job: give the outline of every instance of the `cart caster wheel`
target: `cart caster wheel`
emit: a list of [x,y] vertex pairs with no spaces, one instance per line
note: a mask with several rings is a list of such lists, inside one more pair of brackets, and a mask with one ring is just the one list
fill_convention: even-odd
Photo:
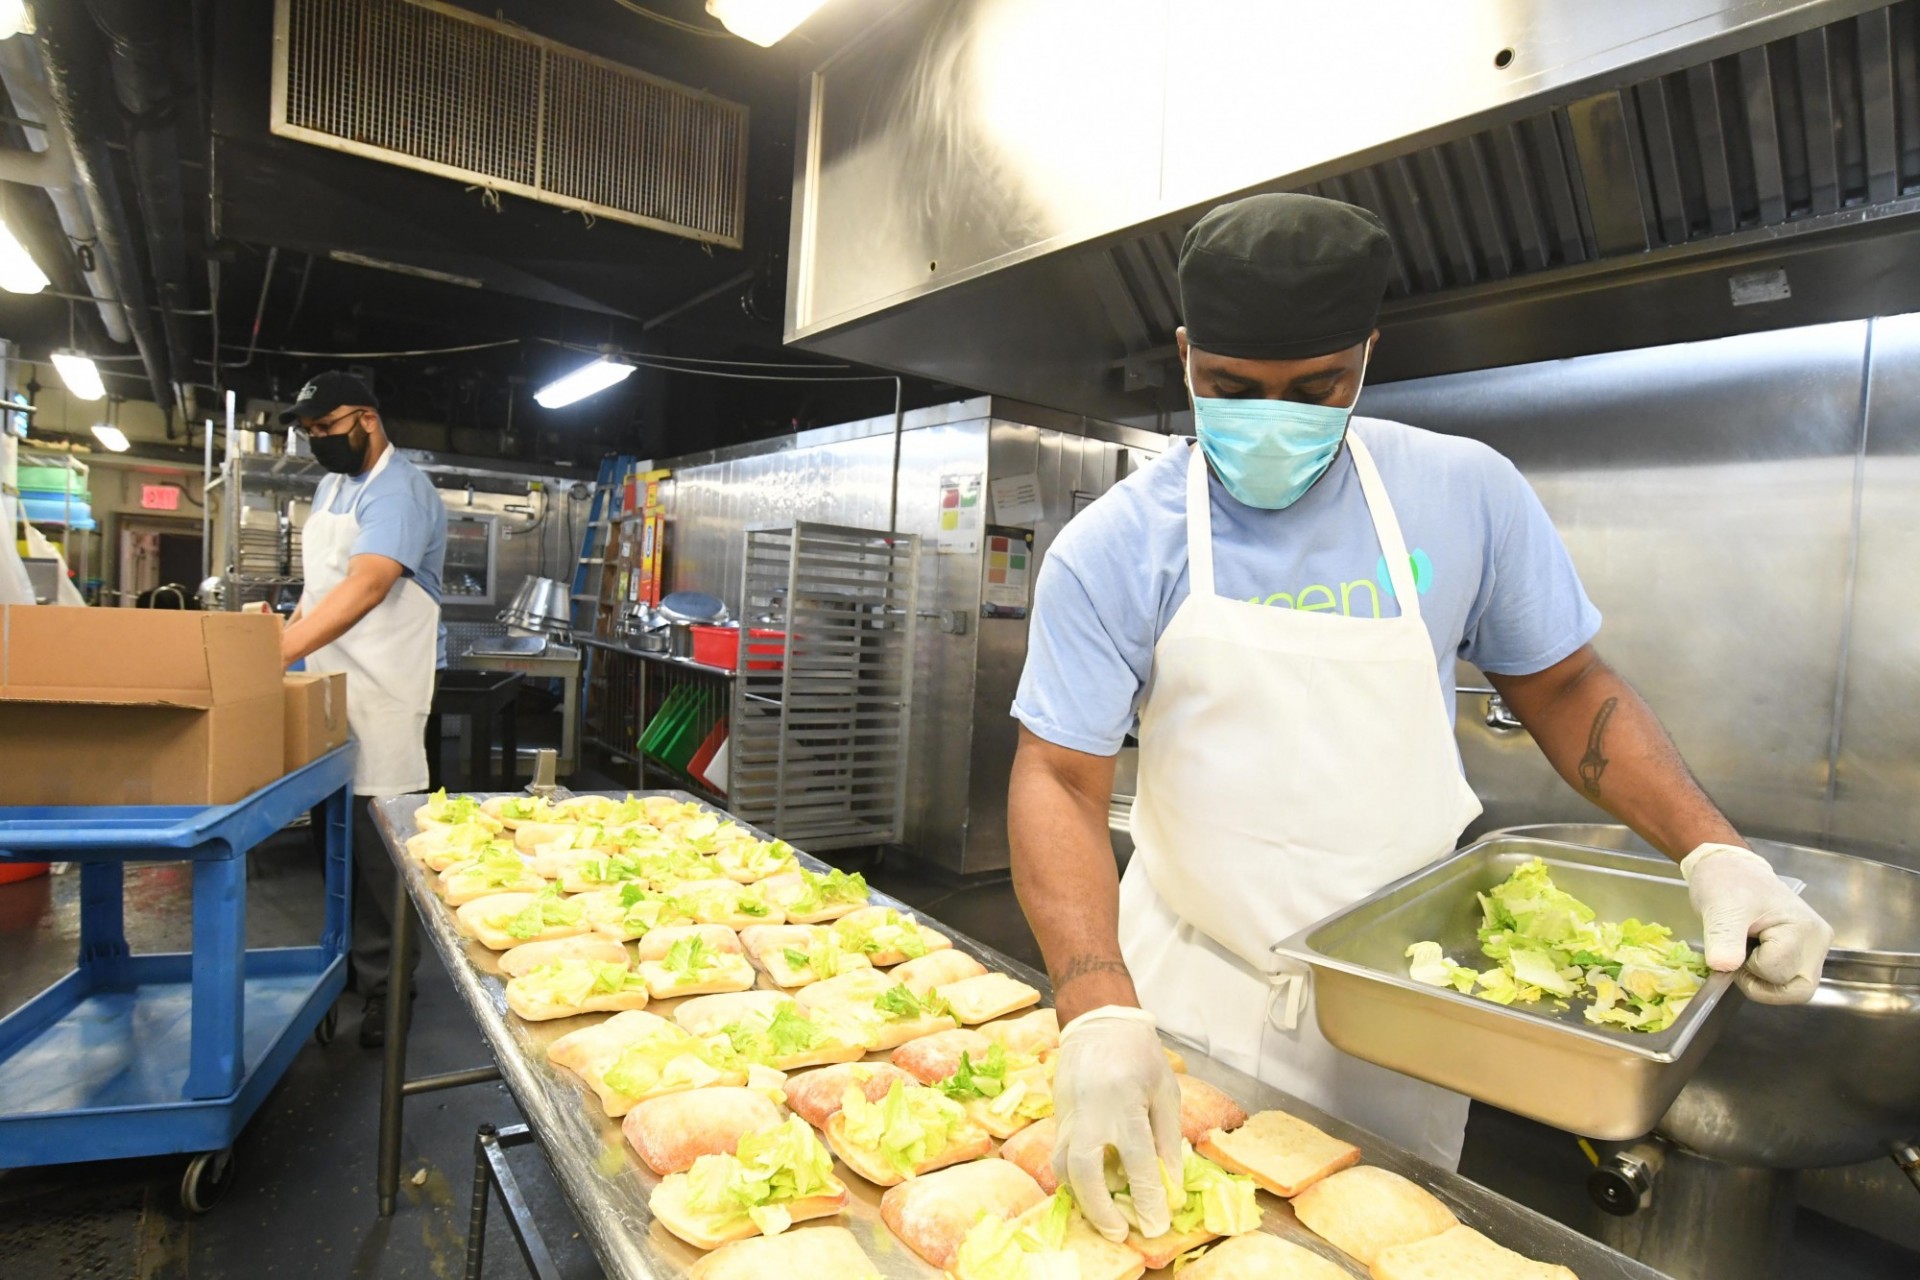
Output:
[[231,1148],[219,1151],[203,1153],[193,1157],[186,1169],[181,1182],[180,1195],[182,1209],[191,1217],[206,1214],[232,1183],[234,1166]]
[[328,1009],[316,1026],[313,1034],[316,1043],[323,1047],[328,1045],[334,1040],[337,1030],[339,1017],[337,1005]]

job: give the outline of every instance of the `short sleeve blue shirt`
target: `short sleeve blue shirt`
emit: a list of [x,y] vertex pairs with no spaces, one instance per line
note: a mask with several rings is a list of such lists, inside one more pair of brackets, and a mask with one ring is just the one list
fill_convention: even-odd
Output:
[[[1435,657],[1446,714],[1454,715],[1456,657],[1494,674],[1531,674],[1562,660],[1594,637],[1601,625],[1560,538],[1532,490],[1509,461],[1484,444],[1377,419],[1353,421],[1374,458],[1405,537]],[[1098,500],[1066,526],[1044,557],[1035,586],[1028,654],[1012,712],[1036,736],[1073,750],[1111,756],[1135,726],[1156,643],[1189,592],[1185,516],[1186,469],[1197,452],[1178,439],[1165,452]],[[1323,479],[1290,508],[1273,511],[1244,506],[1210,476],[1217,587],[1224,595],[1277,607],[1385,618],[1400,612],[1351,458],[1344,449]]]
[[[327,508],[331,514],[344,514],[357,508],[359,531],[350,554],[378,554],[394,560],[439,604],[442,599],[442,579],[447,536],[446,508],[438,492],[420,470],[396,449],[391,460],[376,474],[341,477]],[[446,667],[445,628],[441,625],[436,666]]]

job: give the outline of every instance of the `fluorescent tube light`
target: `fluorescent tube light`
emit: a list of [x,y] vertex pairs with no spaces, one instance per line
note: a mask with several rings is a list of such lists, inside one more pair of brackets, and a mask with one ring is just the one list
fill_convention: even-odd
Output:
[[617,384],[633,373],[635,366],[604,356],[540,388],[534,395],[536,403],[547,409],[563,407]]
[[826,0],[706,0],[706,11],[735,35],[764,47],[771,47],[789,34],[823,5]]
[[92,434],[103,447],[114,452],[126,452],[129,447],[129,440],[121,429],[116,426],[105,424],[99,424],[92,427]]
[[100,400],[106,393],[98,368],[91,358],[78,353],[57,351],[51,354],[51,360],[71,396],[82,401]]
[[45,289],[50,281],[9,227],[0,221],[0,288],[12,293],[33,294]]

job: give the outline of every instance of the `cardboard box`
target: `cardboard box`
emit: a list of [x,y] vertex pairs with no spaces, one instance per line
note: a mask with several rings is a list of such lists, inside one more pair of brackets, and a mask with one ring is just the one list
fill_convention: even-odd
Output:
[[277,617],[239,614],[14,605],[0,607],[0,805],[204,805],[235,802],[282,775],[285,709]]
[[316,674],[291,672],[284,675],[285,736],[284,771],[290,772],[343,745],[349,737],[345,673]]

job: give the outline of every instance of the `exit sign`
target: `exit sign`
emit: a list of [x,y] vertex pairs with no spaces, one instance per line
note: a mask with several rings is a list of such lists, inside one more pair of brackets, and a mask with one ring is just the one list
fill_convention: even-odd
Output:
[[178,487],[169,485],[141,485],[141,507],[146,510],[163,511],[178,511],[181,491]]

